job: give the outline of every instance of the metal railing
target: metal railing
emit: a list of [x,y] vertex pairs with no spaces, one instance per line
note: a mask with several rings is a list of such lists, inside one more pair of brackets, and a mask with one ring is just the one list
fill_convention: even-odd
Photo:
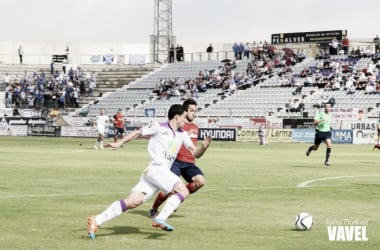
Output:
[[[154,61],[153,54],[124,54],[126,55],[118,54],[97,54],[87,55],[83,54],[81,55],[71,55],[70,54],[68,64],[89,65],[105,65],[109,64],[112,65],[140,65],[158,63]],[[204,52],[195,52],[185,53],[183,58],[183,62],[216,61],[220,61],[224,59],[234,59],[234,55],[233,51],[218,51],[210,53]],[[23,64],[26,65],[49,65],[52,61],[52,55],[45,54],[41,55],[29,54],[23,54]],[[18,54],[0,54],[0,64],[20,64],[20,60]],[[175,55],[174,57],[174,61],[177,62]],[[161,63],[166,63],[169,61],[167,60]]]

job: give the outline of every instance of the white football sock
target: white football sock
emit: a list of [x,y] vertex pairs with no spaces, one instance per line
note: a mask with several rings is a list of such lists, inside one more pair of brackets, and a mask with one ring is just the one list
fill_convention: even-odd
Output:
[[156,217],[157,220],[162,220],[166,221],[166,220],[174,211],[181,203],[184,200],[182,196],[177,193],[175,194],[170,196],[167,200],[166,204]]
[[[105,222],[106,222],[122,214],[123,213],[123,209],[121,203],[122,202],[118,200],[118,201],[113,202],[108,208],[98,215],[96,217],[96,222],[99,226]],[[124,211],[126,210],[126,207],[125,206]]]

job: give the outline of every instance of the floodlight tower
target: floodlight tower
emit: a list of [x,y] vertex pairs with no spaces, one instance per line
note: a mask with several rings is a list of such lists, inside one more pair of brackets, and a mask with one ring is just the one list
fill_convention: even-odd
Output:
[[172,35],[172,0],[155,0],[154,15],[154,33],[151,38],[151,41],[153,53],[153,62],[157,62],[161,63],[164,62],[168,62],[170,45],[175,44],[175,40]]

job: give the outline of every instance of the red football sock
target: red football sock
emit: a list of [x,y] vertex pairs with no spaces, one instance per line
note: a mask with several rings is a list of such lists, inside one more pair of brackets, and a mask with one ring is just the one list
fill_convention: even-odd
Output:
[[190,194],[196,192],[197,190],[197,188],[196,188],[194,183],[192,182],[193,183],[188,183],[186,186],[189,191]]
[[153,204],[152,208],[156,210],[158,210],[159,206],[164,202],[165,202],[168,197],[168,195],[163,194],[165,193],[159,192],[156,198],[156,199]]

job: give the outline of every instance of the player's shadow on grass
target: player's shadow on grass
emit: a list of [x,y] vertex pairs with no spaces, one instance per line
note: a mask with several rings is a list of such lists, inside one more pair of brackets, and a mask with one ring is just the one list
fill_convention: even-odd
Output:
[[157,232],[144,231],[137,227],[123,226],[116,226],[112,227],[108,227],[107,230],[111,230],[113,232],[101,234],[103,233],[101,233],[96,235],[96,237],[99,237],[113,235],[129,235],[133,234],[146,235],[148,240],[149,239],[157,239],[159,238],[167,235],[167,233],[165,233],[158,228],[152,228],[153,230],[157,230]]
[[285,231],[299,232],[307,232],[311,230],[301,230],[294,228],[292,228]]
[[[135,209],[127,212],[130,214],[133,214],[140,215],[144,217],[149,217],[148,215],[148,211],[142,210],[137,210]],[[181,215],[176,212],[175,212],[169,216],[171,217],[169,218],[180,218],[185,216],[183,215]]]
[[299,168],[327,168],[319,165],[317,165],[319,166],[315,165],[316,166],[308,165],[291,165],[288,167]]
[[[96,238],[107,237],[107,236],[118,235],[130,235],[135,234],[142,235],[146,235],[146,239],[158,239],[167,235],[168,235],[168,233],[161,230],[162,229],[156,228],[152,228],[152,230],[157,230],[157,232],[145,231],[137,227],[123,226],[115,226],[113,227],[107,227],[102,230],[105,232],[100,232],[96,234]],[[83,238],[90,239],[88,236],[84,237],[85,236],[80,237]]]

